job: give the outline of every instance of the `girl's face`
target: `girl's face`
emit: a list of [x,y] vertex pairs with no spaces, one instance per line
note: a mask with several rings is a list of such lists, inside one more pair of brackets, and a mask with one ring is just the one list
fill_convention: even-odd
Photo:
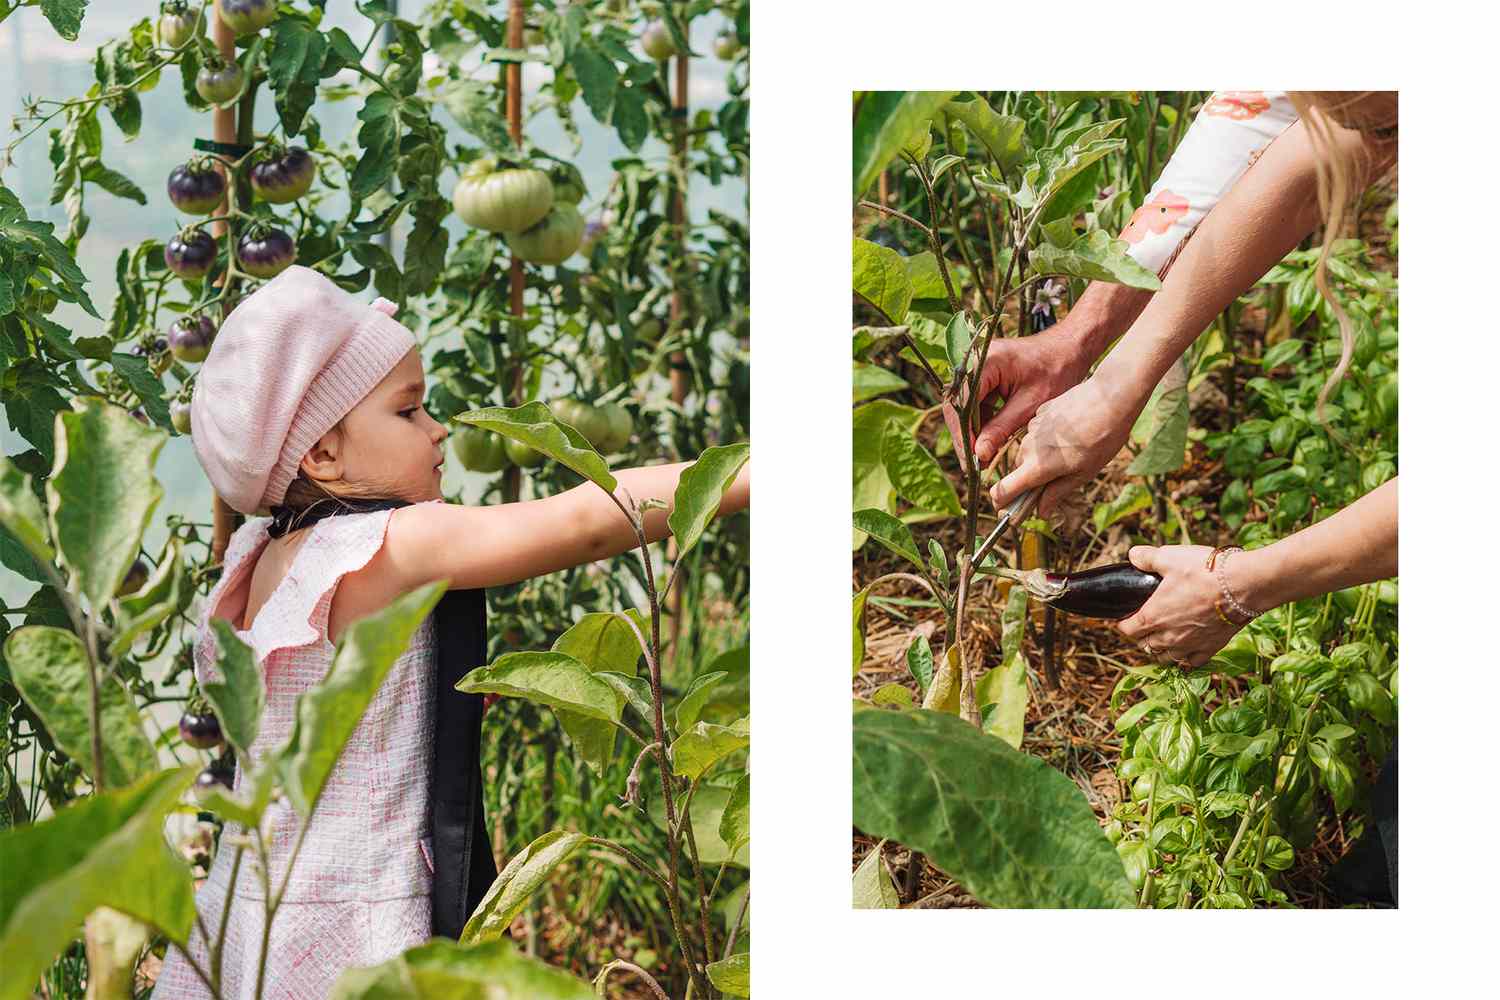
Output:
[[302,468],[314,481],[335,479],[413,502],[441,498],[441,466],[445,457],[442,443],[449,433],[423,409],[424,372],[419,352],[415,348],[344,417],[339,429],[323,436],[303,460]]

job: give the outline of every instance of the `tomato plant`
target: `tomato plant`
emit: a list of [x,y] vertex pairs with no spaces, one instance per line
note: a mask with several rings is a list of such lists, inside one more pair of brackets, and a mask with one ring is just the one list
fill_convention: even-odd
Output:
[[[1364,788],[1395,740],[1395,581],[1384,581],[1280,608],[1253,621],[1207,667],[1189,672],[1140,661],[1140,651],[1035,602],[1009,581],[1029,572],[1122,562],[1132,542],[1265,545],[1329,515],[1396,474],[1396,337],[1392,242],[1339,241],[1329,268],[1358,332],[1353,366],[1319,422],[1316,399],[1341,347],[1336,317],[1313,286],[1317,247],[1294,250],[1198,339],[1152,399],[1089,501],[1019,523],[1011,536],[989,526],[988,474],[978,471],[936,416],[943,401],[974,399],[979,363],[996,337],[1031,335],[1054,324],[1090,280],[1154,289],[1159,283],[1115,238],[1175,147],[1200,94],[869,92],[856,96],[853,381],[855,825],[865,835],[854,881],[857,905],[894,906],[915,902],[929,861],[984,905],[1213,907],[1311,905],[1323,900],[1307,888],[1314,840],[1357,835],[1367,825]],[[1110,696],[1082,730],[1056,721],[1106,681]],[[907,675],[876,686],[868,676],[877,621],[883,650]],[[1059,833],[1039,840],[1015,802],[1043,802]],[[886,862],[904,847],[907,859],[900,886]],[[1093,597],[1089,613],[1119,618],[1110,601]],[[1111,601],[1141,576],[1118,573]],[[963,806],[932,814],[932,795]]]
[[[146,845],[187,793],[198,797],[191,864],[210,863],[222,819],[244,822],[265,800],[233,797],[230,780],[269,795],[283,780],[265,769],[245,773],[239,725],[257,695],[252,673],[221,662],[228,690],[200,692],[192,678],[192,604],[214,582],[235,517],[220,503],[196,516],[161,516],[152,465],[162,441],[192,433],[186,402],[217,327],[245,294],[293,261],[323,271],[348,290],[386,296],[423,338],[431,414],[459,429],[445,485],[452,498],[485,504],[550,495],[607,466],[701,456],[669,547],[489,591],[491,674],[530,649],[600,697],[574,709],[535,691],[498,698],[485,715],[488,819],[501,871],[525,870],[526,893],[498,884],[471,936],[396,960],[563,997],[586,989],[576,974],[631,978],[699,996],[747,995],[748,534],[742,517],[706,526],[700,516],[744,452],[748,430],[748,3],[452,3],[357,3],[169,2],[98,47],[85,94],[25,102],[8,156],[45,131],[60,227],[29,217],[18,195],[0,186],[0,400],[23,448],[0,469],[0,560],[38,590],[0,617],[5,654],[4,849],[28,855],[72,822],[90,828],[67,848],[82,861],[79,919],[29,937],[17,982],[43,980],[52,995],[82,995],[84,915],[91,941],[110,932],[97,914],[130,912],[155,955],[187,933],[194,868],[175,857],[121,866],[130,879],[101,879],[105,841],[127,822]],[[155,197],[175,219],[113,260],[114,304],[100,315],[89,295],[90,207],[100,193],[146,205]],[[459,422],[460,414],[515,412],[574,400],[583,440],[495,432]],[[184,111],[198,126],[175,131],[156,180],[139,185],[122,172],[110,121],[126,141]],[[71,539],[90,507],[66,488],[93,465],[120,499],[85,547]],[[102,691],[98,712],[48,702],[20,677],[65,660],[73,692]],[[558,939],[549,929],[604,909],[631,941]],[[124,550],[148,572],[118,596],[68,586],[113,571]],[[414,628],[434,594],[424,592],[388,609],[370,628]],[[663,22],[679,56],[665,64],[641,55],[638,40],[649,21]],[[77,37],[85,5],[63,2],[4,16],[60,18],[64,37]],[[725,80],[711,104],[687,107],[688,64]],[[569,969],[544,969],[509,945],[502,903],[539,958]],[[341,652],[352,670],[380,671],[353,629]],[[701,57],[716,34],[734,36],[741,50],[731,64]],[[48,315],[65,303],[91,319],[70,329]],[[129,895],[148,880],[165,891],[149,905]],[[74,427],[60,478],[57,427]],[[153,731],[157,706],[171,706],[177,726]],[[71,871],[54,852],[37,879]],[[58,488],[59,521],[37,515]],[[305,736],[336,757],[333,732]],[[689,206],[689,180],[711,193]],[[167,537],[141,552],[147,527]],[[225,658],[244,657],[243,647],[221,640]]]

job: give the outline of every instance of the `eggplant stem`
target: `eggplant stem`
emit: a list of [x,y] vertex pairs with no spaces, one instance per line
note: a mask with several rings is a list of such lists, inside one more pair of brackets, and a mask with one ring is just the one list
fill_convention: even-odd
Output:
[[1021,585],[1030,596],[1044,602],[1052,602],[1064,595],[1068,588],[1066,580],[1054,577],[1049,579],[1049,575],[1044,569],[1017,570],[1001,567],[975,567],[976,571],[1006,579]]

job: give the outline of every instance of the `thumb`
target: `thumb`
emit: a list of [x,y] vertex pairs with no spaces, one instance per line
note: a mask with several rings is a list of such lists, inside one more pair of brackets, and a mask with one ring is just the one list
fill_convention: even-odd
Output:
[[1132,565],[1144,571],[1160,573],[1157,562],[1159,551],[1158,547],[1143,545],[1133,545],[1129,551],[1128,558]]

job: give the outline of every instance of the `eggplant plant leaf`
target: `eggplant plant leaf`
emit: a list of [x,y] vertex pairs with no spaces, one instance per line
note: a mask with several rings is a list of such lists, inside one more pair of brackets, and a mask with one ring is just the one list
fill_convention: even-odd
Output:
[[328,995],[328,1000],[424,1000],[428,998],[513,997],[528,1000],[595,1000],[596,994],[589,984],[565,971],[521,952],[510,939],[500,938],[467,945],[437,937],[379,965],[345,969]]
[[882,314],[891,326],[903,323],[914,296],[914,287],[908,274],[906,260],[896,251],[864,239],[855,238],[853,242],[853,292]]
[[891,515],[879,509],[856,510],[853,516],[854,526],[894,553],[907,559],[921,571],[926,569],[917,550],[915,540],[907,526]]
[[0,1000],[21,1000],[32,995],[32,987],[73,938],[89,913],[104,905],[158,927],[171,941],[186,942],[194,919],[193,883],[189,867],[174,853],[161,833],[167,816],[196,777],[195,767],[153,772],[128,787],[105,791],[73,801],[48,818],[0,833],[0,868],[5,874],[5,892],[0,895],[0,965],[6,972],[0,979]]
[[934,115],[956,91],[869,91],[862,96],[856,109],[853,127],[853,197],[858,198],[874,184],[879,174],[920,128],[924,128]]
[[458,691],[522,698],[543,705],[610,722],[618,720],[621,702],[613,687],[593,676],[589,668],[572,657],[558,652],[521,651],[502,655],[490,664],[471,671],[455,685]]
[[612,494],[618,485],[606,461],[575,428],[556,419],[546,405],[539,401],[532,401],[516,408],[492,407],[458,413],[454,419],[486,429],[518,441],[543,453]]
[[865,587],[856,593],[853,598],[852,610],[853,622],[853,675],[857,676],[863,662],[865,649],[865,639],[864,632],[866,607],[869,595],[869,587]]
[[948,114],[962,122],[981,142],[1003,171],[1007,171],[1019,163],[1025,154],[1025,122],[1017,116],[999,114],[981,97],[971,92],[965,92],[947,103],[944,109]]
[[749,843],[750,835],[750,776],[748,772],[741,775],[732,790],[720,820],[719,835],[724,844],[734,853],[739,853],[743,847]]
[[854,366],[853,383],[853,402],[857,404],[886,393],[898,391],[908,388],[909,384],[905,379],[883,367],[877,365],[856,362]]
[[[878,399],[853,409],[853,509],[873,508],[894,514],[896,492],[883,460],[883,445],[887,424],[894,422],[910,433],[921,419],[922,411],[887,400]],[[853,534],[853,549],[861,548],[866,539],[865,533],[856,527]]]
[[859,909],[900,908],[900,898],[883,855],[883,850],[886,840],[882,839],[867,855],[856,869],[852,878],[853,908]]
[[[6,638],[4,651],[13,684],[46,727],[56,744],[88,773],[93,771],[92,744],[90,667],[82,641],[69,630],[43,625],[28,625],[17,629]],[[105,787],[117,788],[132,784],[156,769],[155,754],[134,701],[120,681],[102,667],[96,667],[102,748],[101,762]]]
[[887,837],[925,854],[981,901],[996,907],[1133,907],[1136,901],[1117,852],[1101,830],[1085,797],[1073,782],[1040,759],[1021,753],[955,717],[943,713],[865,711],[854,716],[853,817],[855,826],[873,837]]
[[749,458],[749,445],[745,443],[707,448],[695,463],[682,472],[674,498],[673,509],[668,518],[669,529],[677,541],[679,560],[697,543],[706,527],[720,507],[724,493],[734,481]]
[[500,939],[534,892],[539,889],[557,868],[568,860],[588,843],[589,838],[583,834],[558,830],[552,830],[538,837],[506,864],[466,924],[460,938],[460,943],[465,945]]
[[730,997],[750,998],[750,955],[743,952],[732,955],[725,959],[709,963],[705,970],[712,984],[718,989]]
[[1035,275],[1062,275],[1122,284],[1131,287],[1150,290],[1159,290],[1162,284],[1155,274],[1137,262],[1128,253],[1129,243],[1115,239],[1101,229],[1075,236],[1072,241],[1062,245],[1043,242],[1032,250],[1029,261]]
[[749,720],[747,716],[728,726],[721,726],[699,721],[679,736],[672,744],[670,750],[674,772],[691,780],[699,778],[722,759],[750,745]]
[[899,426],[888,423],[882,444],[882,461],[898,495],[922,510],[955,516],[962,515],[962,510],[956,492],[949,477],[945,474],[934,457],[910,432]]

